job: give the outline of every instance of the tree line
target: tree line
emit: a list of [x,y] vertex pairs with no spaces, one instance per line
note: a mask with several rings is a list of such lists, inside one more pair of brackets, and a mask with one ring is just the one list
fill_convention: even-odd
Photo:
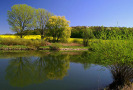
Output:
[[[127,39],[131,38],[131,37],[133,34],[133,28],[121,27],[110,27],[96,26],[92,26],[88,27],[84,26],[74,26],[76,27],[71,27],[71,36],[69,37],[74,38],[82,38],[84,37],[83,34],[86,28],[87,28],[91,29],[94,36],[93,38],[97,39],[101,39],[108,40],[114,39],[118,37],[120,38],[118,39]],[[35,29],[36,30],[26,30],[22,33],[25,35],[40,35],[40,34],[39,30]]]
[[41,39],[44,39],[45,36],[51,36],[53,37],[53,41],[59,41],[57,40],[61,39],[65,40],[70,37],[71,33],[71,27],[69,27],[69,24],[70,22],[66,20],[64,16],[57,16],[50,12],[44,9],[38,8],[40,9],[36,9],[32,7],[25,4],[17,4],[19,5],[14,5],[12,6],[10,11],[8,11],[8,22],[10,26],[10,29],[15,32],[16,32],[18,36],[19,34],[21,38],[24,36],[27,31],[26,30],[28,30],[28,33],[29,31],[30,33],[29,29],[30,30],[36,30],[38,32],[35,34],[39,34],[41,35]]
[[70,22],[66,20],[67,19],[63,16],[56,16],[52,13],[44,9],[38,8],[40,9],[36,9],[32,7],[25,4],[17,4],[19,5],[14,5],[12,6],[10,11],[8,11],[8,22],[10,26],[10,29],[13,31],[22,38],[23,38],[23,35],[40,35],[42,40],[45,37],[53,37],[53,41],[60,41],[58,40],[64,41],[71,37],[72,38],[83,38],[85,42],[83,43],[87,43],[88,41],[88,39],[102,39],[106,40],[119,39],[131,39],[133,34],[133,28],[121,27],[113,27],[95,26],[88,27],[84,26],[69,27]]
[[133,35],[133,28],[121,27],[111,27],[97,26],[92,26],[88,27],[84,26],[74,26],[76,27],[72,27],[71,34],[71,38],[83,38],[83,33],[86,28],[87,28],[91,29],[95,37],[92,38],[101,39],[106,39],[104,40],[108,39],[106,40],[113,39],[113,37],[117,38],[119,35],[119,39],[127,39],[131,36]]
[[133,28],[121,27],[112,27],[96,26],[87,27],[85,26],[75,26],[77,27],[72,27],[71,34],[71,38],[83,38],[83,42],[84,46],[88,46],[88,40],[91,39],[95,39],[110,40],[122,40],[129,39],[133,39]]

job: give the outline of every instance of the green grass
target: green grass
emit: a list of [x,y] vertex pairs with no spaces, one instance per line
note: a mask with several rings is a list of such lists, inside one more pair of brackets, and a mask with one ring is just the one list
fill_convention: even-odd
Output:
[[0,43],[0,48],[29,48],[27,46],[21,45],[12,45],[14,46],[2,45]]
[[40,46],[40,48],[49,48],[49,46]]
[[42,46],[39,48],[49,48],[53,46],[55,47],[62,48],[66,48],[77,49],[75,48],[82,49],[88,49],[88,47],[80,46],[64,46],[59,43],[51,43],[51,45],[47,46]]
[[78,46],[62,46],[59,48],[73,48],[74,49],[79,48],[84,49],[88,49],[88,47]]
[[[0,48],[47,48],[49,49],[51,47],[63,48],[80,49],[86,49],[98,51],[105,52],[114,52],[121,51],[121,52],[133,49],[132,47],[133,45],[133,40],[110,40],[94,39],[90,39],[88,43],[88,46],[86,47],[82,46],[82,39],[80,38],[81,39],[76,38],[72,38],[68,39],[72,42],[71,43],[73,43],[73,40],[76,44],[77,43],[81,42],[80,43],[81,46],[72,46],[68,45],[68,46],[63,45],[60,43],[51,43],[51,45],[48,45],[46,41],[42,40],[35,40],[19,39],[14,39],[4,38],[0,38]],[[75,40],[78,41],[79,41],[79,42],[75,42],[74,40]],[[70,42],[68,43],[70,44]]]
[[0,38],[0,44],[3,45],[12,46],[17,45],[18,47],[21,46],[25,46],[34,47],[37,48],[35,47],[45,46],[47,42],[43,40],[34,40],[22,39],[18,39],[4,38]]

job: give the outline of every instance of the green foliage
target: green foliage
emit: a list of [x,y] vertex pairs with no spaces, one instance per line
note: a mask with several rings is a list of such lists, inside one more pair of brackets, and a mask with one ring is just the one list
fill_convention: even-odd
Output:
[[53,50],[58,50],[56,51],[60,50],[60,45],[58,43],[54,43],[48,47],[50,48],[48,49]]
[[54,41],[59,41],[59,39],[62,41],[67,41],[68,39],[69,37],[70,39],[71,31],[71,27],[69,27],[69,21],[66,20],[64,16],[63,17],[59,16],[51,16],[46,26],[47,26],[47,27],[49,31],[49,35],[53,37],[53,41],[56,42]]
[[15,5],[11,7],[11,11],[8,11],[7,15],[8,13],[8,22],[11,27],[11,31],[12,30],[15,32],[19,33],[22,39],[23,31],[31,28],[32,28],[33,20],[34,12],[34,8],[31,7],[25,4],[17,4],[19,5]]
[[87,28],[83,30],[83,44],[84,46],[88,46],[88,40],[94,38],[94,35],[91,29],[89,28]]
[[[133,33],[133,28],[119,27],[111,27],[97,26],[93,26],[89,27],[91,29],[96,39],[111,40],[119,39],[118,40],[132,39]],[[88,27],[82,26],[75,26],[77,27],[72,27],[71,36],[71,37],[76,38],[83,38],[83,36],[82,36],[84,28],[88,28]]]
[[[37,29],[33,30],[27,30],[23,31],[23,35],[40,35],[40,34],[39,30],[35,30]],[[20,35],[20,33],[16,33],[16,35]]]
[[75,39],[71,42],[74,43],[79,43],[80,44],[82,42],[77,39]]
[[41,8],[35,10],[35,21],[34,19],[35,27],[38,31],[39,30],[41,37],[41,39],[44,39],[44,36],[47,34],[48,30],[46,28],[46,24],[47,24],[49,19],[53,14],[44,9],[39,9]]
[[71,38],[82,38],[83,30],[83,29],[87,28],[83,26],[75,26],[77,27],[72,27],[71,34]]
[[95,56],[99,58],[100,59],[101,57],[102,62],[107,63],[111,63],[112,61],[116,63],[121,63],[132,62],[133,58],[133,51],[132,51],[133,49],[132,44],[133,46],[133,41],[131,40],[98,40],[100,41],[93,43],[95,42],[91,42],[89,43],[90,45],[89,44],[90,47],[88,48],[92,50],[96,53],[94,54],[98,56]]

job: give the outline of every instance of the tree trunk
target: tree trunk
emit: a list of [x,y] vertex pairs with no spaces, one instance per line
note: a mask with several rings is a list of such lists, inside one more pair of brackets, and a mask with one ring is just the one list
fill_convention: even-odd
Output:
[[83,39],[83,44],[85,47],[88,46],[88,39]]
[[56,41],[56,37],[53,36],[53,42],[55,42]]
[[41,39],[44,39],[44,30],[42,29],[40,29],[41,37]]
[[45,36],[41,35],[41,39],[44,39],[44,37]]
[[21,33],[20,38],[22,38],[22,34]]
[[58,36],[57,39],[57,43],[59,39],[59,38]]
[[88,38],[86,41],[86,46],[88,46]]

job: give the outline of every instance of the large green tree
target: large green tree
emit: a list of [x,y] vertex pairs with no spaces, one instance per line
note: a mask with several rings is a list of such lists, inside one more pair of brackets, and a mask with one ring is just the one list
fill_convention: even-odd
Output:
[[70,39],[71,33],[71,27],[69,27],[69,24],[70,22],[66,20],[64,16],[60,17],[62,16],[51,16],[49,19],[48,23],[46,24],[48,25],[46,25],[49,30],[49,36],[50,34],[53,38],[53,41],[58,41],[59,39],[64,41],[68,39],[69,37]]
[[11,11],[8,11],[7,15],[8,13],[8,22],[11,27],[11,30],[15,32],[19,33],[19,34],[22,39],[23,33],[24,31],[31,28],[33,25],[34,12],[34,8],[32,8],[32,7],[25,4],[17,4],[19,5],[15,5],[11,7]]
[[36,16],[35,21],[35,27],[38,31],[39,29],[39,31],[41,35],[41,39],[44,39],[44,35],[45,36],[47,32],[46,27],[46,23],[47,23],[49,19],[53,14],[44,9],[39,9],[41,8],[37,9],[36,10],[35,18]]

